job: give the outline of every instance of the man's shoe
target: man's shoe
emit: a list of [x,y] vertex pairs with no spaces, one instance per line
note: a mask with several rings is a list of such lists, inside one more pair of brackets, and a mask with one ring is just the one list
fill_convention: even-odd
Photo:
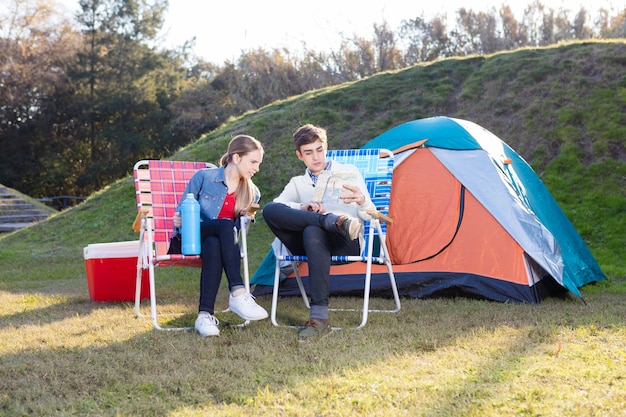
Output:
[[196,331],[203,337],[212,336],[219,336],[219,330],[218,328],[219,320],[210,314],[204,312],[199,314],[197,320],[196,318],[195,327]]
[[238,315],[245,320],[261,320],[268,317],[267,311],[256,303],[252,294],[247,292],[237,296],[229,295],[229,306],[230,310]]
[[351,240],[355,240],[360,234],[363,227],[362,223],[358,219],[345,216],[340,216],[337,220],[337,227],[347,238]]
[[328,320],[318,319],[309,319],[305,324],[305,328],[300,331],[298,336],[300,341],[302,341],[317,337],[321,337],[325,333],[330,332],[331,328]]

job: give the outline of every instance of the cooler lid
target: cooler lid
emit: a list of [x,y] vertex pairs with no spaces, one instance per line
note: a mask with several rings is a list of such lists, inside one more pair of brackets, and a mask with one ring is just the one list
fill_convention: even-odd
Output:
[[139,249],[139,240],[135,240],[133,241],[128,241],[105,243],[88,244],[88,246],[83,248],[84,255],[84,259],[105,258],[120,258],[137,257]]

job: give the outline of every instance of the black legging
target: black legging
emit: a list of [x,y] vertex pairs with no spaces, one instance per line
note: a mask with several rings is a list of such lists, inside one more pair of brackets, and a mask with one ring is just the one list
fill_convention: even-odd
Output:
[[200,285],[199,311],[214,313],[214,307],[222,275],[222,268],[226,274],[230,289],[237,286],[243,286],[243,280],[241,274],[241,255],[239,245],[237,241],[235,225],[233,221],[228,219],[217,219],[201,222],[202,258],[202,267]]

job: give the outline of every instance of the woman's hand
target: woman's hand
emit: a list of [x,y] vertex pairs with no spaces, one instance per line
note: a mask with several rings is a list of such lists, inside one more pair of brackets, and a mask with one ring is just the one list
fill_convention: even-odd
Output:
[[176,212],[172,219],[173,225],[176,228],[180,228],[182,224],[182,218],[180,212]]
[[255,203],[251,203],[251,205],[247,208],[241,211],[240,216],[248,215],[249,216],[253,218],[254,218],[255,215],[257,210],[260,208],[260,205]]

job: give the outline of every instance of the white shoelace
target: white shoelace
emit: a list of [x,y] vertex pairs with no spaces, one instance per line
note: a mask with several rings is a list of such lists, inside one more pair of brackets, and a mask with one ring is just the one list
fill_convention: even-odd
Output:
[[211,322],[216,326],[220,325],[219,324],[219,320],[214,316],[209,314],[204,314],[200,316],[203,317],[204,320],[207,320]]

